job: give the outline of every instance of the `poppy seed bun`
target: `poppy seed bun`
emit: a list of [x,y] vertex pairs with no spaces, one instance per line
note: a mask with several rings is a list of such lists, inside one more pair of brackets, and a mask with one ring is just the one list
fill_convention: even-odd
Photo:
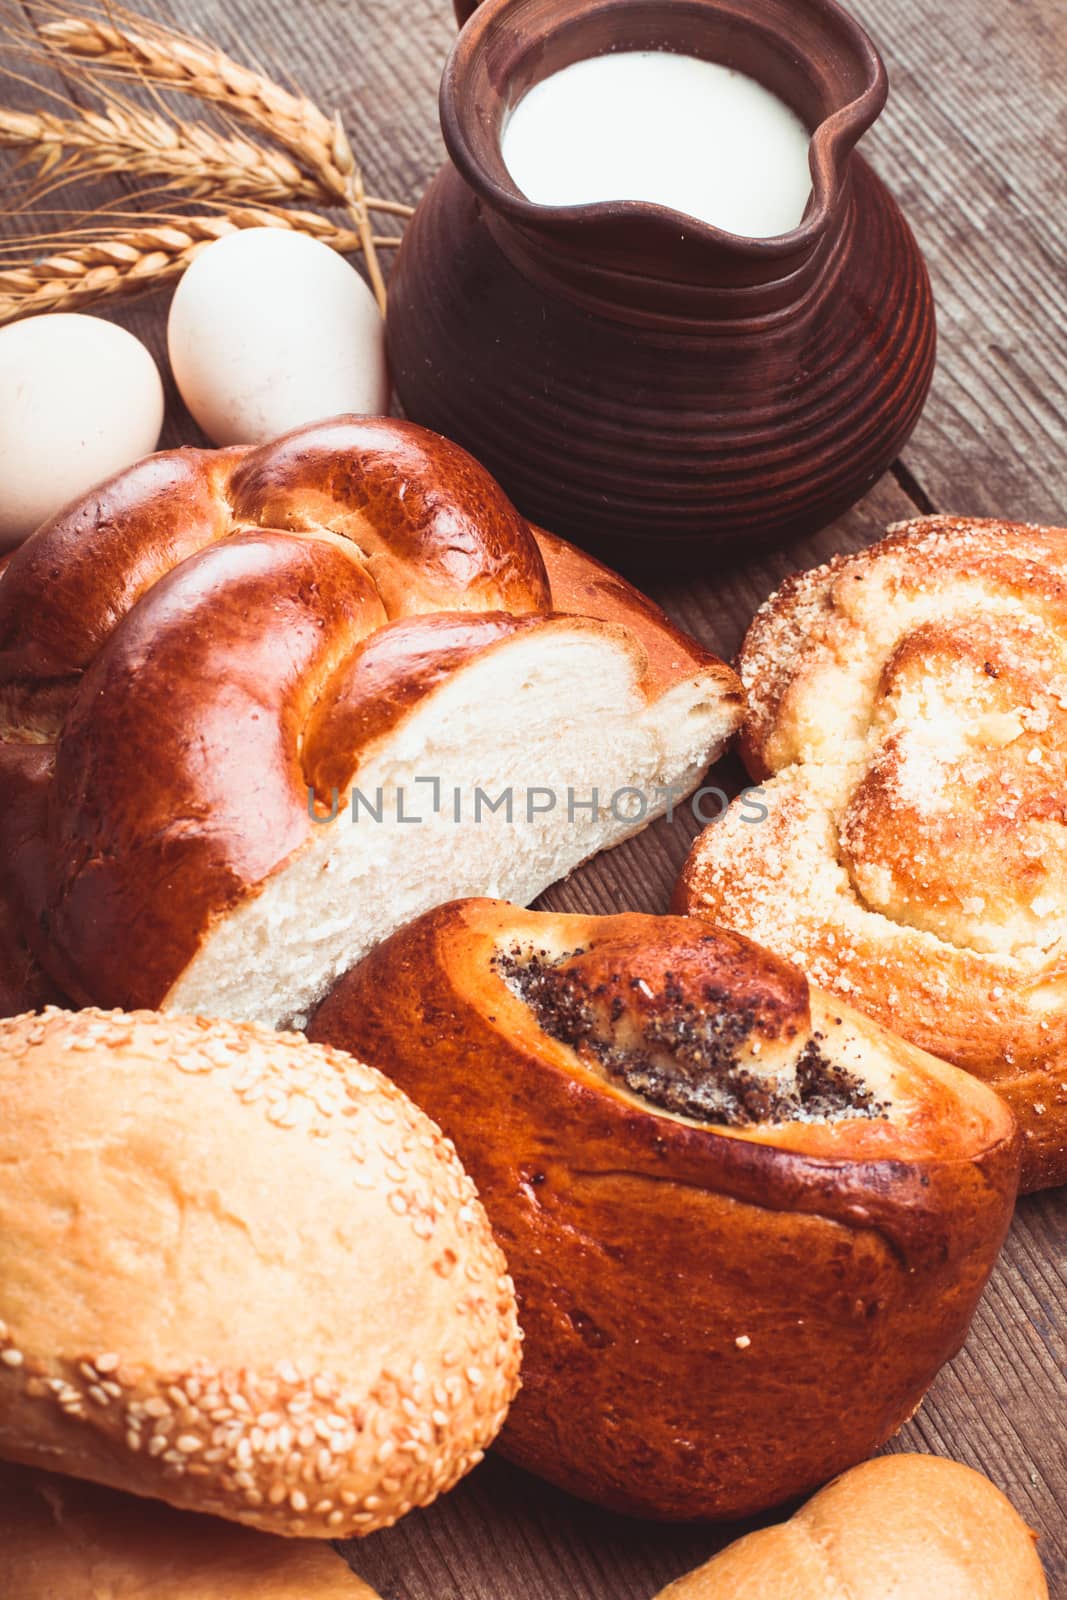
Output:
[[539,914],[487,899],[445,905],[391,937],[341,980],[310,1022],[312,1036],[372,1059],[449,1132],[475,1182],[515,1278],[524,1336],[523,1386],[497,1445],[502,1454],[560,1487],[618,1512],[676,1520],[740,1518],[810,1491],[874,1452],[914,1412],[940,1365],[959,1349],[1011,1218],[1018,1177],[1018,1139],[1009,1109],[982,1083],[921,1053],[817,990],[794,968],[744,939],[689,918]]
[[10,1600],[211,1600],[379,1600],[324,1541],[283,1540],[211,1518],[136,1499],[107,1488],[7,1464],[0,1464],[0,1594]]
[[512,1286],[470,1179],[439,1129],[381,1075],[345,1054],[252,1026],[167,1016],[50,1010],[0,1024],[0,1455],[285,1534],[341,1537],[372,1532],[436,1497],[475,1464],[500,1427],[517,1386],[519,1343]]
[[656,1600],[734,1600],[747,1594],[765,1600],[961,1600],[1048,1600],[1048,1589],[1030,1530],[1003,1494],[986,1477],[959,1463],[925,1455],[903,1454],[876,1459],[853,1469],[821,1491],[786,1523],[741,1538],[702,1567],[671,1584]]

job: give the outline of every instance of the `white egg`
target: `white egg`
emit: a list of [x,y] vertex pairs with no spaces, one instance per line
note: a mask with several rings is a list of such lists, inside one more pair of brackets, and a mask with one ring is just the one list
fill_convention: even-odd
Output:
[[156,448],[163,422],[164,398],[160,374],[148,349],[129,332],[101,318],[64,312],[28,319],[0,329],[0,547],[8,547],[23,539],[61,507]]
[[388,407],[389,391],[382,320],[373,295],[356,270],[330,248],[304,234],[266,227],[239,231],[219,239],[201,253],[183,275],[172,301],[168,329],[169,357],[182,398],[199,425],[218,445],[262,443],[298,425],[346,412],[381,415]]

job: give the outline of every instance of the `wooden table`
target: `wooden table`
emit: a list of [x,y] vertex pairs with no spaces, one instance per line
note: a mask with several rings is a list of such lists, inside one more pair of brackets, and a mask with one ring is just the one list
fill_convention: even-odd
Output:
[[[892,89],[889,108],[863,146],[905,207],[928,256],[939,306],[940,364],[926,412],[902,459],[851,513],[817,535],[756,562],[716,571],[700,583],[663,581],[657,597],[695,634],[724,656],[733,652],[755,607],[787,572],[876,539],[888,522],[933,509],[1067,523],[1067,7],[1062,0],[855,0],[853,7],[887,57]],[[1053,1596],[1067,1600],[1067,1190],[1025,1199],[965,1349],[936,1381],[923,1407],[890,1447],[949,1455],[981,1469],[1001,1485],[1037,1530]],[[353,1565],[390,1600],[648,1600],[661,1585],[707,1557],[737,1529],[659,1527],[597,1513],[498,1461],[489,1461],[445,1501],[348,1550]],[[340,107],[376,192],[415,202],[442,155],[436,120],[436,83],[454,31],[444,0],[326,0],[174,0],[158,13],[291,76],[321,104]],[[690,840],[683,813],[579,872],[544,898],[559,909],[661,911]],[[135,330],[162,356],[166,296],[109,313]],[[165,442],[197,442],[196,431],[172,394]]]

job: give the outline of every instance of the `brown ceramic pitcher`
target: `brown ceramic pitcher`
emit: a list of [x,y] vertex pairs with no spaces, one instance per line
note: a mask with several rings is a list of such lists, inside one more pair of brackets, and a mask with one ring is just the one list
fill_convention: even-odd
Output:
[[[731,543],[781,540],[827,522],[859,498],[892,461],[918,419],[932,373],[936,333],[929,279],[912,234],[888,191],[852,147],[884,107],[887,81],[879,55],[863,30],[831,0],[486,0],[467,21],[446,65],[440,117],[451,162],[435,178],[407,230],[390,285],[389,346],[394,379],[407,415],[461,442],[488,466],[529,518],[611,556],[669,546],[703,558]],[[574,61],[610,50],[666,48],[723,63],[755,77],[794,109],[810,129],[813,194],[800,226],[774,239],[742,239],[658,205],[631,201],[559,207],[536,205],[519,194],[501,159],[501,133],[509,111],[532,85]]]

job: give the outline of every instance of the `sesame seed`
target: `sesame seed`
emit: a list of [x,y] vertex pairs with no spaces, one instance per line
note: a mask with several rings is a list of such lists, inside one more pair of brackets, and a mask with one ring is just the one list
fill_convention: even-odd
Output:
[[95,1364],[96,1370],[103,1375],[107,1375],[116,1371],[120,1363],[120,1358],[118,1354],[109,1352],[96,1357]]
[[308,1506],[308,1500],[305,1494],[297,1489],[293,1489],[289,1496],[289,1502],[294,1512],[301,1513],[307,1510]]
[[740,1335],[735,1340],[735,1344],[737,1348],[743,1350],[748,1348],[751,1344],[751,1338],[747,1335]]
[[190,1434],[185,1434],[178,1437],[176,1444],[178,1450],[185,1454],[192,1454],[200,1450],[203,1446],[201,1440],[194,1435]]
[[12,1348],[5,1348],[0,1354],[0,1360],[5,1365],[11,1368],[17,1368],[23,1366],[24,1358],[22,1353],[16,1349]]

